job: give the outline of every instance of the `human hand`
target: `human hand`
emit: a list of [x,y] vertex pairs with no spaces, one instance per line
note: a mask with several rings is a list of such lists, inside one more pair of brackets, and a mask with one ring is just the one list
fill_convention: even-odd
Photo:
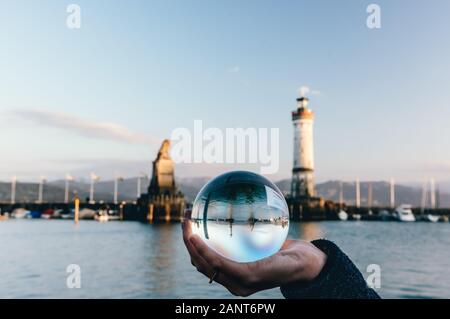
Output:
[[233,295],[240,296],[248,296],[259,291],[281,286],[290,283],[298,281],[308,282],[316,278],[325,264],[327,256],[322,251],[309,242],[296,240],[286,240],[279,252],[267,258],[255,262],[247,263],[240,263],[232,261],[220,255],[206,245],[199,236],[192,234],[190,221],[185,219],[182,224],[184,242],[191,257],[191,261],[198,271],[202,273],[209,278],[219,283],[229,290]]

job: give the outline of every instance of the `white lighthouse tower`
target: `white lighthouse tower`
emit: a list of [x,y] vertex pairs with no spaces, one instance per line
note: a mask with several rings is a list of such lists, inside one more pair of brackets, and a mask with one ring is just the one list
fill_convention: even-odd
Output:
[[297,99],[297,110],[292,112],[292,117],[294,129],[294,153],[293,172],[291,186],[291,196],[294,198],[307,198],[315,195],[314,178],[314,160],[313,137],[313,130],[314,114],[311,109],[308,108],[309,99],[303,96]]

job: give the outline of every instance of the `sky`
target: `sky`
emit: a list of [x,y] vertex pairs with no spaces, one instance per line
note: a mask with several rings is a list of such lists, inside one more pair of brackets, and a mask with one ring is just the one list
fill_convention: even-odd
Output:
[[[450,1],[424,1],[266,1],[262,0],[236,1],[120,1],[80,0],[12,1],[0,0],[0,180],[9,181],[14,174],[20,180],[37,181],[42,174],[51,179],[63,178],[68,171],[80,179],[94,171],[105,180],[117,174],[127,177],[150,172],[151,164],[163,139],[170,138],[172,130],[183,127],[193,130],[194,120],[202,120],[204,127],[229,128],[280,128],[280,169],[270,177],[274,181],[291,175],[293,132],[291,116],[301,86],[309,87],[310,106],[316,114],[314,130],[316,182],[337,179],[386,180],[392,177],[401,182],[414,182],[433,177],[437,180],[450,180],[450,89]],[[246,165],[198,164],[181,164],[176,167],[177,177],[211,176],[229,169],[257,169]],[[81,29],[69,29],[66,24],[67,5],[77,3],[81,9]],[[368,29],[366,7],[373,2],[381,7],[381,29]]]

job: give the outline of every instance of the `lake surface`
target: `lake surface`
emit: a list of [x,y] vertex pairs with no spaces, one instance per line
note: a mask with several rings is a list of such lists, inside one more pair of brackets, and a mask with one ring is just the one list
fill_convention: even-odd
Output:
[[[149,225],[136,222],[115,222],[101,223],[93,221],[81,221],[77,227],[71,221],[57,220],[11,220],[0,222],[0,298],[234,298],[231,294],[217,283],[209,285],[207,278],[197,272],[191,264],[183,243],[180,224]],[[450,298],[450,223],[343,222],[322,222],[318,223],[290,223],[289,237],[310,240],[324,237],[337,243],[351,258],[367,278],[366,268],[370,264],[378,264],[381,268],[381,287],[378,291],[384,298]],[[69,264],[78,264],[81,268],[81,289],[69,289],[66,284],[67,274],[66,269]],[[278,288],[255,294],[255,298],[283,298]]]

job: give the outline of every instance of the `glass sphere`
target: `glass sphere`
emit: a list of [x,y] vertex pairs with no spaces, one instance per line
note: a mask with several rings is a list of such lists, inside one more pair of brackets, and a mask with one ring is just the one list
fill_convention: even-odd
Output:
[[236,171],[223,174],[211,180],[201,189],[194,202],[190,217],[192,233],[198,235],[211,248],[224,257],[239,262],[253,262],[270,256],[278,252],[287,237],[289,225],[289,213],[286,201],[279,188],[263,176],[251,172],[241,171]]

